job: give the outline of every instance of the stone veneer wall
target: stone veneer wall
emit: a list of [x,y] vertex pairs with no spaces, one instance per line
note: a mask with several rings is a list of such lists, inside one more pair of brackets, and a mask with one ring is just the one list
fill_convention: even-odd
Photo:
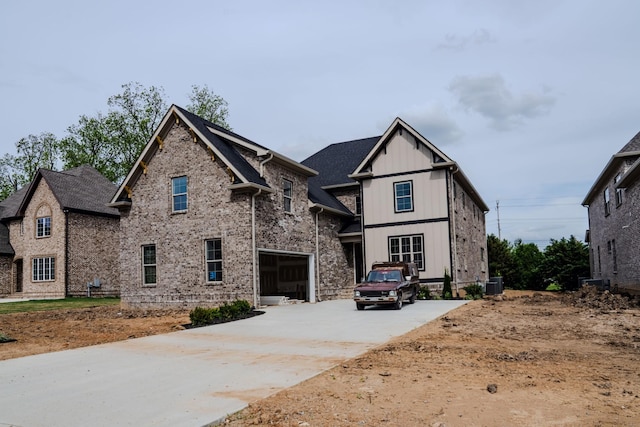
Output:
[[[631,288],[635,290],[640,290],[640,263],[637,258],[640,251],[640,189],[640,183],[637,182],[628,188],[623,190],[621,204],[617,206],[613,178],[618,172],[623,173],[635,159],[630,159],[620,165],[617,171],[612,172],[609,179],[598,187],[595,198],[589,206],[588,211],[590,234],[590,253],[592,278],[608,280],[612,288]],[[610,213],[606,216],[604,205],[604,191],[607,186],[610,192]],[[617,261],[617,270],[614,265],[614,258],[613,241],[615,241],[615,257]]]
[[[224,302],[240,299],[253,300],[252,282],[251,221],[251,197],[247,195],[233,195],[228,189],[230,178],[220,160],[212,160],[202,143],[195,143],[186,128],[181,124],[172,127],[164,139],[164,149],[157,152],[149,162],[147,174],[140,177],[133,187],[131,210],[121,212],[121,239],[120,252],[122,304],[126,306],[155,308],[172,307],[216,306]],[[206,283],[205,239],[221,238],[223,254],[223,278],[222,282]],[[142,286],[141,246],[155,243],[157,254],[157,285]],[[172,213],[171,178],[187,175],[188,181],[188,210],[183,213]]]
[[12,270],[13,262],[13,257],[11,256],[0,255],[0,297],[9,295],[12,293],[13,285],[13,274]]
[[120,295],[119,253],[119,218],[105,217],[75,213],[69,213],[68,226],[69,239],[68,258],[68,296],[87,296],[87,283],[97,278],[100,280],[100,287],[91,289],[91,296],[98,297],[114,297]]
[[454,207],[457,256],[457,268],[455,273],[452,277],[454,287],[456,278],[460,289],[479,280],[483,284],[488,278],[488,261],[485,214],[461,186],[456,183],[455,195],[450,195]]

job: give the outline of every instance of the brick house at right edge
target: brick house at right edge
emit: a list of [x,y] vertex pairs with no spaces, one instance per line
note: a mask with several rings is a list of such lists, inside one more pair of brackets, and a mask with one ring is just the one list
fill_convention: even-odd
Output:
[[589,245],[591,279],[600,279],[613,288],[640,291],[640,133],[638,133],[617,153],[613,155],[592,186],[582,203],[588,210],[589,229],[586,234],[586,240]]
[[451,275],[454,292],[471,283],[483,282],[488,279],[488,268],[485,214],[489,209],[457,164],[405,122],[397,117],[382,136],[330,145],[301,163],[320,172],[309,180],[310,192],[316,184],[336,197],[356,214],[353,222],[340,231],[341,242],[353,242],[355,257],[355,280],[359,281],[375,261],[415,261],[420,271],[420,281],[435,289],[441,289],[446,269]]

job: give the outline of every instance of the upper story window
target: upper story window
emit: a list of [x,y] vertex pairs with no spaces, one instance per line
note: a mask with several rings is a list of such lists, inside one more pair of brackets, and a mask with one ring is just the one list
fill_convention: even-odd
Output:
[[604,191],[604,209],[605,215],[609,215],[611,210],[610,205],[610,194],[608,186]]
[[283,184],[283,203],[284,211],[287,212],[291,212],[292,210],[292,189],[293,185],[292,181],[286,180],[288,179],[283,179],[282,186]]
[[412,181],[406,181],[394,183],[395,212],[404,212],[413,211],[413,200]]
[[143,285],[155,285],[157,282],[157,269],[156,250],[156,246],[152,244],[153,245],[146,245],[142,246],[142,257],[143,279]]
[[36,218],[36,237],[38,238],[45,237],[49,237],[51,234],[51,217],[47,216],[47,217]]
[[361,196],[359,195],[357,195],[355,199],[355,210],[356,215],[361,215],[362,213],[362,205]]
[[[622,189],[620,188],[616,188],[615,191],[615,197],[616,207],[621,205],[622,203]],[[615,178],[614,179],[614,184],[617,184],[621,179],[621,174],[617,174]]]
[[188,200],[187,187],[188,181],[186,176],[182,176],[180,177],[172,178],[172,208],[173,212],[182,212],[187,210]]

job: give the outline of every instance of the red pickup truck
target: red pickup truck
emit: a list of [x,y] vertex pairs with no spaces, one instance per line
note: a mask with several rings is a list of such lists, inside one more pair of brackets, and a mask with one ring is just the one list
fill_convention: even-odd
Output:
[[372,265],[372,269],[369,273],[365,282],[358,284],[354,290],[354,299],[358,310],[364,310],[366,305],[370,305],[393,304],[394,308],[398,310],[402,308],[403,302],[406,301],[413,304],[417,297],[420,286],[417,267],[415,263],[401,262],[377,262]]

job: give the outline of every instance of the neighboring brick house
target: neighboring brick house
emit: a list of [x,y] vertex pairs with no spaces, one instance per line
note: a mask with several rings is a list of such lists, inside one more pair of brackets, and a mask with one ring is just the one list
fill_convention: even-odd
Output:
[[[421,279],[425,282],[441,282],[446,268],[460,285],[486,279],[484,211],[488,210],[457,165],[398,118],[383,136],[333,145],[300,163],[172,105],[109,205],[120,209],[120,243],[121,295],[124,306],[147,307],[218,305],[240,297],[259,305],[262,297],[285,296],[310,302],[351,296],[354,285],[372,261],[411,257],[421,265]],[[404,197],[396,219],[381,221],[375,215],[390,211]],[[402,192],[396,182],[411,182],[411,193]],[[387,199],[381,198],[381,187],[392,195]],[[410,251],[405,251],[405,236],[409,236]],[[395,159],[391,165],[384,160]]]
[[639,132],[617,153],[613,155],[592,186],[582,203],[588,210],[589,229],[586,237],[590,250],[590,266],[592,279],[599,279],[614,288],[640,291],[640,263],[638,259],[640,252],[640,135]]
[[412,260],[418,264],[421,282],[430,284],[437,289],[442,285],[445,269],[451,274],[453,283],[458,289],[472,283],[483,282],[488,278],[488,264],[486,246],[485,214],[489,209],[457,164],[406,123],[397,118],[382,136],[330,145],[301,163],[318,171],[319,175],[310,179],[310,188],[320,188],[332,194],[356,214],[351,222],[338,233],[344,243],[351,242],[356,259],[355,279],[359,280],[374,261]]
[[91,282],[100,287],[92,287],[91,294],[95,296],[119,296],[118,254],[119,238],[119,211],[107,206],[117,187],[90,166],[82,166],[62,172],[40,169],[32,182],[0,203],[0,277],[0,295],[35,299],[62,298],[69,296],[85,296],[88,292],[87,283]]

